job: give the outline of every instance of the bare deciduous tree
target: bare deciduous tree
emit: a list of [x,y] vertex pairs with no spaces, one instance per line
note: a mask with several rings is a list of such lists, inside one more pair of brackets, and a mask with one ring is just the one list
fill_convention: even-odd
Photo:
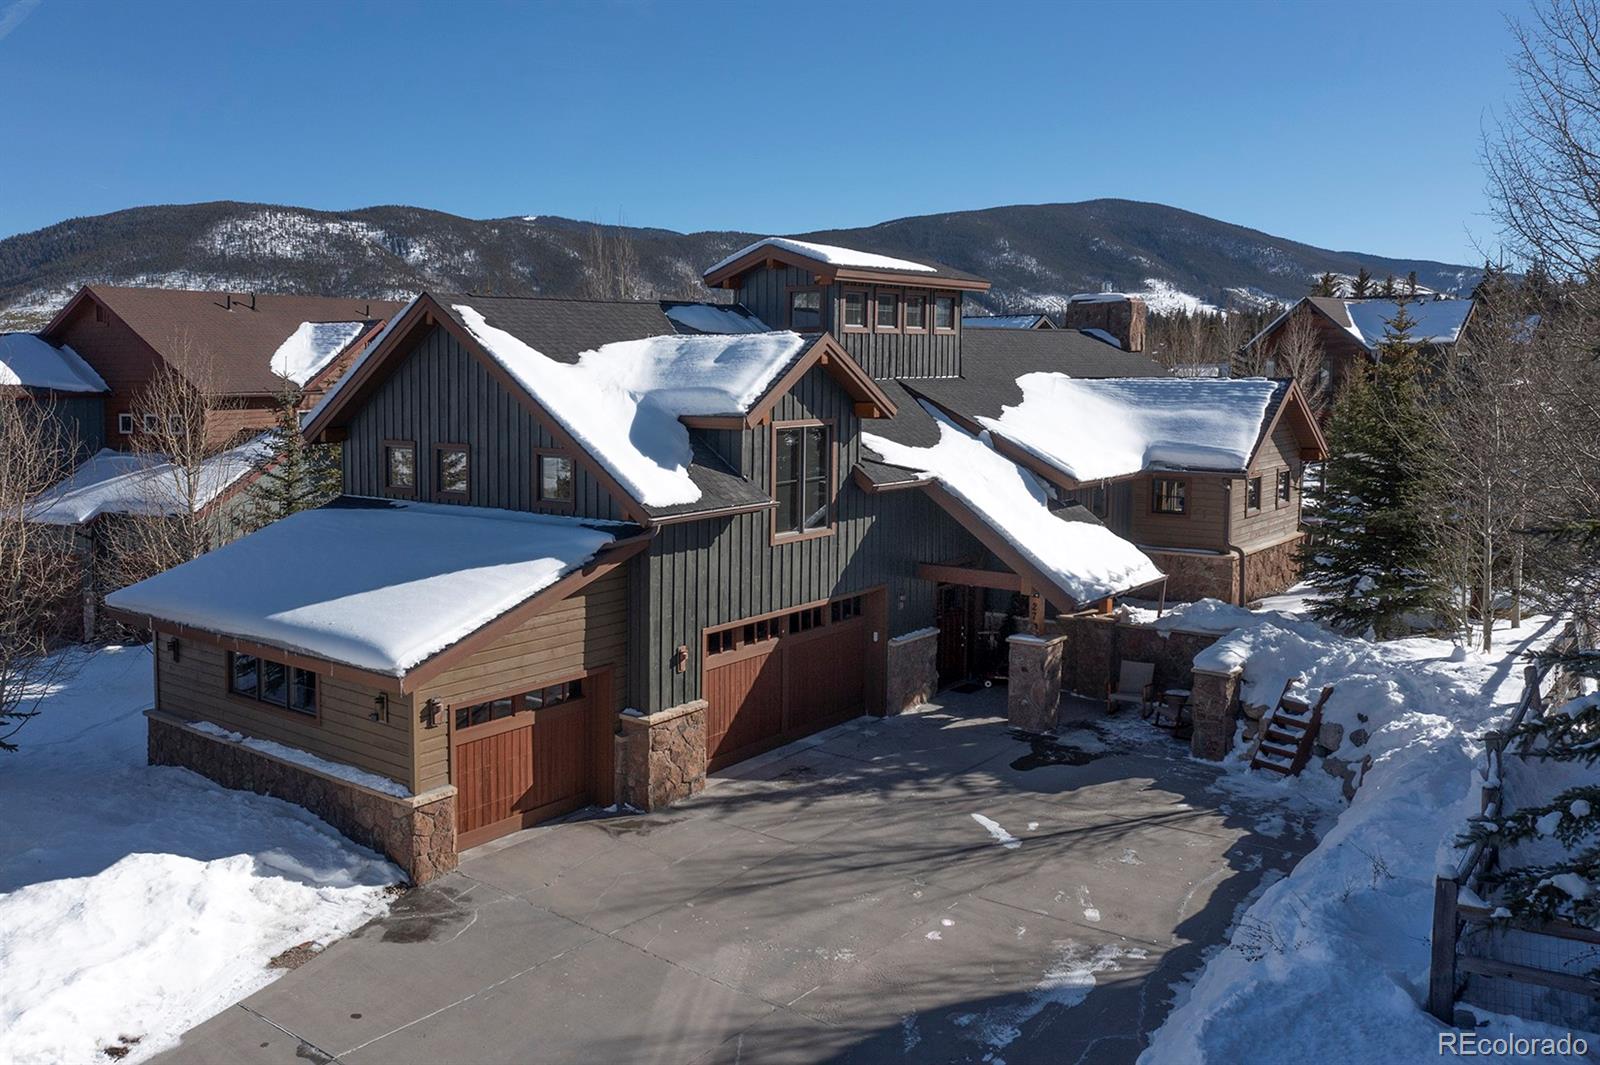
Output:
[[607,230],[599,225],[591,225],[585,242],[583,296],[592,299],[643,299],[650,295],[640,268],[637,249],[631,239],[620,229]]
[[1323,413],[1331,403],[1325,351],[1311,312],[1304,307],[1290,315],[1279,335],[1271,355],[1270,376],[1294,380],[1311,408],[1319,414]]

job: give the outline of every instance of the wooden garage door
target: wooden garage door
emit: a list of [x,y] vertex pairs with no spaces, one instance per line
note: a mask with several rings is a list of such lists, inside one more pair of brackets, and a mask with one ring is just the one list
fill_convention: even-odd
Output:
[[709,768],[715,770],[864,713],[867,674],[868,630],[860,596],[720,629],[708,634],[703,689],[707,705]]
[[597,714],[604,712],[600,678],[581,678],[451,709],[452,779],[456,785],[458,846],[464,848],[575,810],[599,799]]

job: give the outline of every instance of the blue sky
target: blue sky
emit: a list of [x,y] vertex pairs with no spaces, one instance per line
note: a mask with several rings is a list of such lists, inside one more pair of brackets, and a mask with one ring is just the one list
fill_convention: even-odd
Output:
[[587,3],[202,3],[0,0],[0,236],[140,204],[239,199],[334,209],[401,202],[479,218],[539,213],[671,228],[789,232],[861,225],[908,215],[1009,204],[1119,197],[1167,203],[1327,248],[1472,263],[1494,242],[1477,157],[1480,128],[1509,95],[1506,18],[1524,3],[1197,3],[1040,4],[591,2]]

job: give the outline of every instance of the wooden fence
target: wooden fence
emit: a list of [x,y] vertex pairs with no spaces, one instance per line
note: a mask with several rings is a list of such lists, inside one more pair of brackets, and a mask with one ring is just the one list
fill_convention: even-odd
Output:
[[[1574,945],[1583,950],[1600,946],[1600,932],[1560,920],[1545,921],[1492,916],[1494,908],[1482,903],[1479,891],[1484,875],[1495,868],[1499,854],[1480,840],[1468,850],[1451,876],[1436,876],[1432,925],[1428,1011],[1442,1022],[1451,1025],[1465,978],[1476,976],[1569,993],[1600,1003],[1600,981],[1584,975],[1472,953],[1473,945],[1492,945],[1496,937],[1521,936],[1524,947],[1547,936],[1547,950],[1537,952],[1553,958],[1571,956]],[[1551,667],[1545,664],[1526,666],[1523,692],[1506,732],[1490,732],[1484,736],[1487,765],[1480,806],[1483,817],[1494,820],[1510,809],[1504,790],[1505,736],[1526,721],[1541,718],[1547,706],[1568,694],[1574,680],[1557,670],[1548,689],[1544,686]],[[1578,648],[1580,640],[1579,630],[1570,622],[1550,650],[1559,652]]]

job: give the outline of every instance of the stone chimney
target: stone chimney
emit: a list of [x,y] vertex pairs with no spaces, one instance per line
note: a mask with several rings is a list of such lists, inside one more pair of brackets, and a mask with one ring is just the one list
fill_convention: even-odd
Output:
[[1126,351],[1142,352],[1145,347],[1147,308],[1140,296],[1112,292],[1078,294],[1071,297],[1065,312],[1065,328],[1100,331],[1112,338]]

